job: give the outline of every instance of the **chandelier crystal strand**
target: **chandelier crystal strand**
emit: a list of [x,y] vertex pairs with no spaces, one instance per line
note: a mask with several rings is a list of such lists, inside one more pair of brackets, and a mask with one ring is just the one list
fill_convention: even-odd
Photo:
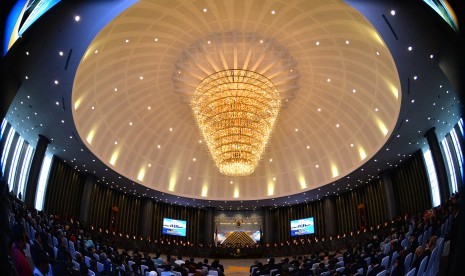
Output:
[[243,176],[251,174],[257,166],[260,160],[270,136],[281,106],[280,95],[272,82],[264,76],[252,71],[237,69],[231,69],[214,73],[207,77],[197,86],[191,102],[191,106],[199,127],[216,165],[222,174],[230,176]]

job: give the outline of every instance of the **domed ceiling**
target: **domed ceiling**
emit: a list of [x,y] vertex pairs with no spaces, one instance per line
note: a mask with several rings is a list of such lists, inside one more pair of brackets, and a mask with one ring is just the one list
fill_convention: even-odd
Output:
[[[252,200],[291,195],[314,189],[340,179],[362,165],[379,151],[389,138],[399,116],[401,97],[399,76],[391,54],[373,26],[355,9],[340,1],[140,1],[127,9],[102,29],[89,46],[80,63],[74,81],[72,94],[73,118],[80,137],[93,154],[118,173],[148,188],[180,196],[216,200]],[[252,70],[265,76],[275,84],[283,103],[269,142],[255,171],[251,175],[234,177],[222,175],[215,165],[193,115],[190,100],[195,89],[204,77],[224,69],[239,69]]]

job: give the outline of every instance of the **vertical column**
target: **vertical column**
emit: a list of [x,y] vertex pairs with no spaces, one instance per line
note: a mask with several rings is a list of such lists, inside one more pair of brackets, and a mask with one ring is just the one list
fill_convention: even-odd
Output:
[[210,207],[206,208],[206,220],[205,229],[204,243],[207,244],[212,244],[215,242],[214,237],[216,229],[215,227],[217,227],[214,223],[214,218],[216,209],[213,207]]
[[384,190],[386,197],[386,205],[385,207],[387,211],[388,219],[391,220],[396,217],[397,213],[396,208],[395,196],[394,196],[392,180],[391,173],[392,172],[388,170],[384,170],[380,175],[381,180]]
[[[458,124],[457,123],[454,127],[455,132],[456,132],[461,151],[462,156],[458,156],[456,157],[460,160],[458,161],[461,162],[461,158],[465,158],[464,153],[465,155],[465,140],[463,136],[462,135],[460,128]],[[461,175],[461,181],[462,187],[465,186],[465,179],[464,175]],[[464,165],[465,165],[465,164],[461,164]],[[460,190],[460,187],[459,188]]]
[[81,199],[80,216],[80,220],[85,221],[83,222],[88,222],[89,210],[93,187],[96,182],[97,178],[93,175],[88,173],[87,175],[86,173],[86,180],[85,178],[83,193]]
[[33,156],[29,172],[26,189],[26,193],[24,196],[26,204],[33,207],[35,206],[35,198],[36,196],[39,177],[40,172],[47,147],[50,142],[45,136],[39,135],[39,139]]
[[272,238],[270,215],[270,207],[267,206],[262,208],[262,234],[261,241],[266,244],[267,243],[271,243],[273,239]]
[[325,225],[325,233],[326,237],[328,237],[337,233],[337,222],[335,214],[336,210],[335,199],[331,196],[329,196],[325,198],[323,203],[324,207]]
[[433,127],[426,132],[425,136],[428,142],[431,152],[436,170],[438,180],[438,184],[440,193],[441,201],[443,203],[447,201],[450,195],[449,183],[445,164],[444,159],[439,143],[438,139],[435,132],[435,128]]
[[153,205],[151,199],[147,198],[144,198],[141,202],[141,216],[139,233],[143,236],[145,237],[152,236],[151,225],[152,227],[153,217],[153,212],[154,210]]

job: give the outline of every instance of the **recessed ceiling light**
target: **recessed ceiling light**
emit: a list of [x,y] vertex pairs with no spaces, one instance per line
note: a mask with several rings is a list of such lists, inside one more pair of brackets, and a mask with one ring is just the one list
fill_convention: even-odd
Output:
[[273,160],[274,159],[269,159],[269,162],[272,162]]
[[207,8],[204,8],[203,11],[205,13],[208,11]]
[[169,128],[170,133],[173,129],[171,128]]
[[59,105],[59,102],[57,100],[56,105]]
[[94,51],[94,54],[97,54],[99,52],[98,49]]
[[331,82],[331,79],[329,78],[328,77],[327,82]]
[[276,14],[276,12],[277,11],[273,10],[271,12],[272,15]]
[[356,89],[354,89],[353,88],[352,93],[356,93]]
[[433,53],[432,55],[431,53],[430,58],[433,59],[434,57]]
[[53,82],[57,85],[60,83],[58,82],[60,81],[56,80]]
[[113,143],[116,145],[119,143],[116,141]]
[[157,148],[160,149],[161,147],[161,145],[157,145]]
[[151,167],[153,165],[149,163],[148,166],[149,167]]
[[377,108],[373,109],[377,112],[380,110]]
[[419,77],[415,76],[413,78],[414,80],[418,80],[416,79]]
[[194,163],[196,160],[196,158],[193,158]]
[[317,111],[320,112],[321,112],[321,108],[318,108]]
[[336,127],[339,128],[341,126],[338,124],[336,124]]
[[28,76],[25,76],[25,79],[28,80]]
[[320,44],[320,42],[318,41],[315,43],[318,47]]
[[390,12],[393,17],[396,13],[396,11],[395,10],[391,10]]
[[263,44],[265,42],[262,40],[260,40],[260,43]]
[[315,164],[315,168],[319,168],[319,167],[318,163],[316,166]]
[[354,144],[350,144],[351,147],[354,147]]
[[126,38],[125,43],[128,43],[130,41],[127,39]]
[[59,53],[60,56],[63,56],[64,54],[61,50]]
[[351,41],[347,40],[345,42],[347,45],[351,43],[349,42]]
[[63,123],[66,121],[62,120],[60,121]]
[[129,125],[132,126],[134,124],[131,122],[129,122]]
[[376,53],[379,57],[380,54],[379,51],[376,51]]
[[93,106],[90,108],[93,110],[96,108]]
[[148,106],[147,109],[150,110],[151,110],[151,106]]
[[306,148],[309,149],[310,149],[310,146],[308,144]]
[[210,46],[211,42],[210,39],[209,41],[208,39],[207,44],[209,44]]
[[140,76],[139,79],[142,80],[145,78],[142,76]]
[[160,40],[158,38],[154,38],[154,41],[157,42]]
[[412,51],[413,49],[412,45],[411,47],[410,45],[408,48],[408,51]]
[[26,55],[29,55],[29,53],[30,52],[26,51]]
[[77,14],[74,18],[75,21],[78,22],[80,21],[80,16],[78,15]]

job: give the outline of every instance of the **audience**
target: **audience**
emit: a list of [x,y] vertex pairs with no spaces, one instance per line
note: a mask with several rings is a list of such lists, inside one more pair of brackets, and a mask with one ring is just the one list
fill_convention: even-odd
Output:
[[[50,266],[55,275],[66,275],[73,274],[88,275],[89,270],[101,275],[145,275],[145,271],[141,271],[141,265],[147,266],[149,271],[156,271],[158,267],[163,269],[162,275],[172,275],[171,271],[178,271],[184,276],[191,272],[193,276],[206,276],[209,270],[216,271],[219,276],[224,276],[224,267],[217,258],[209,265],[208,257],[196,263],[193,257],[184,262],[181,255],[184,244],[174,243],[169,246],[160,241],[155,249],[140,247],[137,239],[132,239],[103,231],[98,231],[93,227],[68,219],[63,219],[58,216],[51,216],[28,207],[20,200],[11,196],[12,207],[10,213],[10,219],[13,241],[11,248],[12,262],[17,275],[45,275],[50,273]],[[257,260],[250,268],[251,275],[290,275],[294,276],[317,275],[328,272],[332,275],[338,275],[337,269],[344,266],[344,275],[355,275],[361,268],[366,274],[367,268],[365,258],[371,257],[371,270],[367,275],[375,275],[386,268],[381,265],[381,260],[386,256],[393,257],[394,251],[400,255],[394,262],[391,275],[403,275],[408,272],[404,265],[405,256],[410,252],[416,252],[411,267],[418,269],[423,259],[431,254],[438,245],[438,237],[441,233],[441,226],[455,209],[450,200],[445,206],[431,210],[417,216],[405,215],[377,229],[363,230],[354,235],[344,235],[344,238],[332,239],[297,240],[284,244],[271,246],[258,245],[250,250],[269,248],[261,254],[271,253],[270,256],[283,255],[290,249],[295,255],[294,259],[283,258],[277,264],[274,257],[270,257],[265,265]],[[432,234],[428,241],[419,245],[418,238],[427,229],[432,229]],[[131,244],[124,247],[120,245],[128,241],[133,242],[132,256],[128,254]],[[188,249],[194,249],[198,247],[190,245],[184,255],[193,253]],[[156,252],[153,259],[149,256],[149,251]],[[405,249],[401,243],[405,238],[407,242]],[[116,248],[126,248],[120,254]],[[97,266],[97,261],[103,265],[103,270]],[[84,256],[88,257],[90,261],[87,265]],[[161,258],[161,253],[166,254],[166,259]],[[33,236],[34,240],[29,240],[29,235]],[[214,252],[210,249],[202,252]],[[171,251],[177,258],[171,257]],[[144,252],[142,256],[138,249]],[[221,251],[222,247],[215,249]],[[307,254],[311,254],[309,259]],[[74,266],[72,260],[76,262]]]

